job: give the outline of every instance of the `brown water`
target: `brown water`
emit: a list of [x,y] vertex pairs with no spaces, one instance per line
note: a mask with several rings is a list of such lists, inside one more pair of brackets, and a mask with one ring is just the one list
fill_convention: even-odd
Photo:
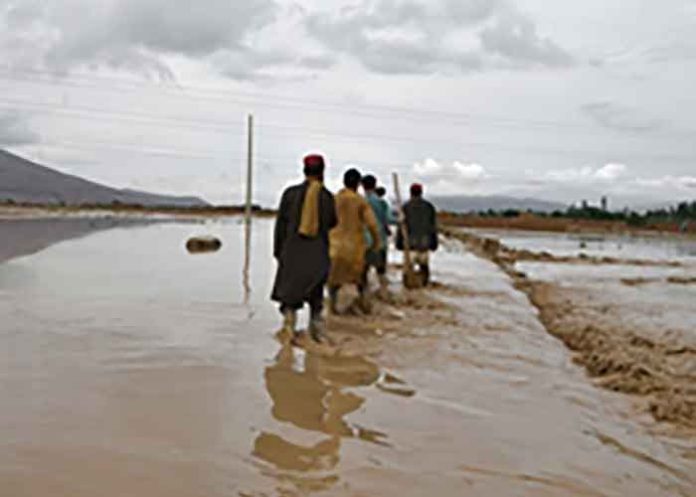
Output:
[[[636,407],[633,398],[595,388],[560,343],[547,334],[527,300],[496,266],[450,245],[435,260],[437,278],[443,285],[430,296],[415,294],[411,306],[383,310],[374,318],[331,320],[329,329],[342,344],[342,357],[326,357],[282,347],[273,339],[279,315],[267,298],[274,267],[270,258],[270,222],[256,223],[252,272],[253,290],[248,304],[244,304],[240,254],[242,230],[236,221],[206,225],[171,224],[111,229],[55,244],[38,253],[0,264],[0,496],[263,496],[267,495],[532,496],[696,496],[694,437],[662,429]],[[221,236],[224,246],[218,254],[188,255],[183,246],[189,235],[209,232]]]

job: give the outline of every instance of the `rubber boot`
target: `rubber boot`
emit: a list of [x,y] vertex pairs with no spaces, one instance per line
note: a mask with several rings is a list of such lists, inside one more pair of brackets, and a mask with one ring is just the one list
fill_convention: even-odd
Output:
[[297,319],[297,311],[290,309],[283,312],[283,325],[280,334],[281,341],[285,342],[293,339],[297,333],[296,329]]
[[337,303],[339,287],[330,287],[329,290],[329,308],[331,313],[335,315],[339,314],[337,308]]
[[324,342],[326,338],[326,329],[325,322],[321,314],[311,316],[308,329],[311,337],[315,342],[320,343]]
[[428,286],[430,282],[430,272],[429,265],[425,264],[420,267],[420,271],[424,287]]
[[386,302],[390,301],[389,284],[389,280],[385,274],[378,275],[379,283],[379,289],[377,293],[378,297],[382,300]]
[[360,313],[367,315],[371,315],[373,308],[372,303],[366,291],[361,291],[356,303],[356,306]]

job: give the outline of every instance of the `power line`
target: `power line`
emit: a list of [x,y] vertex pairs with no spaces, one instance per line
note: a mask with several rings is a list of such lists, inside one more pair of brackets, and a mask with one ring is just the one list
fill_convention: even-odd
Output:
[[[219,155],[196,153],[191,153],[178,149],[158,147],[141,147],[136,144],[119,144],[104,142],[96,142],[84,143],[67,140],[52,140],[36,144],[37,147],[48,147],[82,151],[111,150],[148,155],[200,160],[212,160],[226,162],[230,160],[229,151],[219,151]],[[328,164],[333,164],[335,171],[340,171],[343,166],[356,165],[362,167],[371,167],[377,170],[384,168],[404,170],[402,168],[409,168],[413,165],[405,161],[397,161],[391,160],[377,161],[376,159],[366,160],[351,158],[344,158],[337,156],[330,156]],[[276,168],[280,167],[287,168],[289,163],[298,165],[297,171],[300,171],[300,157],[288,155],[263,155],[255,157],[261,166]],[[244,165],[243,151],[238,151],[240,168]],[[457,177],[457,173],[445,173],[439,175]]]
[[[170,94],[178,98],[185,97],[191,99],[246,103],[255,103],[266,107],[297,108],[314,112],[326,112],[356,115],[381,119],[401,119],[406,115],[419,119],[455,122],[461,125],[471,125],[529,129],[531,127],[574,131],[583,130],[598,133],[597,127],[576,123],[531,119],[526,119],[470,113],[370,104],[350,104],[255,92],[247,92],[178,85],[174,87],[143,81],[138,82],[112,78],[82,75],[76,75],[58,78],[50,72],[37,70],[25,70],[21,73],[0,68],[0,79],[19,81],[33,83],[46,83],[83,88],[130,93],[139,91],[144,88],[155,89],[160,93]],[[640,132],[626,132],[640,137]]]
[[67,117],[87,117],[94,119],[107,120],[104,116],[108,116],[109,121],[115,120],[119,121],[138,122],[148,125],[157,125],[162,124],[168,128],[195,129],[205,128],[226,133],[230,131],[231,126],[240,126],[239,122],[202,119],[181,118],[174,116],[156,116],[148,113],[113,111],[100,109],[95,107],[71,105],[68,107],[58,103],[33,102],[4,98],[0,98],[0,106],[13,109],[22,108],[37,111],[43,111],[47,113],[63,115]]
[[34,146],[40,147],[45,146],[49,146],[86,151],[91,151],[102,149],[119,151],[136,153],[145,155],[160,156],[165,156],[190,159],[205,160],[230,161],[230,151],[220,151],[218,155],[207,154],[198,152],[166,147],[159,147],[143,146],[139,144],[123,144],[95,141],[90,139],[89,143],[57,139],[38,142]]
[[313,130],[297,126],[293,126],[269,124],[263,124],[262,128],[272,128],[288,130],[289,134],[301,135],[306,137],[317,136],[337,137],[348,141],[355,140],[363,140],[367,141],[411,143],[415,144],[424,143],[439,143],[456,144],[469,147],[487,148],[496,150],[521,152],[545,155],[594,155],[603,157],[612,156],[669,159],[684,161],[694,160],[693,156],[665,153],[652,153],[648,154],[636,152],[601,150],[575,149],[540,147],[517,146],[504,143],[457,140],[451,139],[414,137],[374,134],[331,133],[320,130]]
[[[652,159],[663,160],[688,161],[693,160],[692,156],[668,153],[646,153],[627,151],[557,148],[549,147],[534,147],[495,142],[467,141],[450,138],[430,138],[381,134],[365,134],[346,132],[335,132],[293,125],[271,123],[260,125],[260,134],[272,136],[301,136],[305,138],[331,138],[338,141],[357,143],[368,142],[382,143],[387,142],[404,143],[419,145],[445,144],[507,152],[518,152],[537,155],[587,156]],[[166,129],[174,128],[183,129],[200,129],[204,128],[240,138],[244,136],[239,122],[231,121],[169,117],[154,117],[146,113],[105,111],[97,108],[81,106],[66,108],[57,104],[37,103],[8,99],[0,99],[0,106],[15,108],[18,104],[34,110],[58,114],[68,117],[77,118],[85,117],[98,120],[137,122]],[[235,126],[240,128],[239,133],[232,133],[230,127]],[[274,133],[264,132],[266,128],[281,131]]]

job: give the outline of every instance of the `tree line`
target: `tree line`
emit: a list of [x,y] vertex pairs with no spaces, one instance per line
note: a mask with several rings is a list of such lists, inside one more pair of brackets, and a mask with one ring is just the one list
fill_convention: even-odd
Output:
[[643,226],[651,223],[662,222],[683,222],[696,221],[696,201],[682,202],[669,207],[638,212],[627,208],[623,210],[615,211],[606,210],[599,207],[587,205],[577,206],[573,205],[564,210],[556,210],[552,212],[546,212],[530,210],[524,211],[516,209],[495,210],[491,209],[477,213],[482,217],[495,217],[514,218],[526,213],[542,217],[558,218],[576,220],[619,221],[634,226]]

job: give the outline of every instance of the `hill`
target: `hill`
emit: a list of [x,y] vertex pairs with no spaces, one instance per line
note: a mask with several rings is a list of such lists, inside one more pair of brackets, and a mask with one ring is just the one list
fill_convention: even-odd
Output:
[[0,202],[9,202],[49,205],[71,205],[94,204],[104,205],[119,204],[139,205],[147,207],[169,206],[180,207],[201,207],[210,205],[202,199],[192,196],[176,196],[156,194],[134,190],[113,188],[72,175],[63,173],[27,160],[4,150],[0,150]]
[[436,196],[429,199],[436,205],[439,210],[460,213],[478,212],[490,210],[501,211],[511,209],[522,211],[532,210],[539,212],[551,212],[557,210],[564,210],[568,207],[562,203],[528,198],[520,198],[505,196],[469,196],[460,195],[456,196]]

